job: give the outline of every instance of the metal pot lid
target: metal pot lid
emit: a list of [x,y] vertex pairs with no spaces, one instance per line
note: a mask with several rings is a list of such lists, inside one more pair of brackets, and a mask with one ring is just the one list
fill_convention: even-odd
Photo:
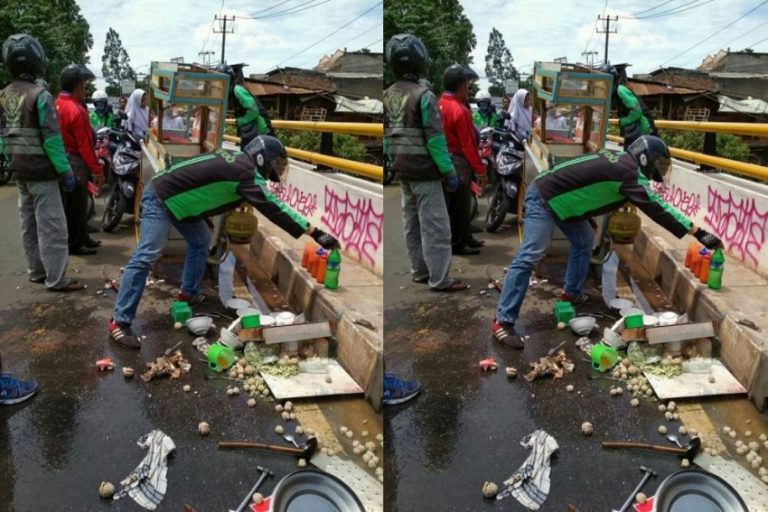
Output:
[[677,472],[666,478],[660,485],[655,498],[653,512],[750,512],[742,499],[734,489],[726,481],[715,475],[702,470],[692,469]]
[[332,475],[318,470],[309,469],[293,472],[279,481],[272,494],[269,512],[365,512],[363,505],[355,494],[343,481]]

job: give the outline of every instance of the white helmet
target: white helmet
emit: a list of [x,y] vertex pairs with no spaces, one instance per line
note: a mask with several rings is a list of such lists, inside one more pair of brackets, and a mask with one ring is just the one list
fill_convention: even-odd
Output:
[[109,99],[107,93],[103,90],[97,90],[93,93],[92,97],[92,101],[105,100]]
[[476,93],[475,100],[476,102],[486,100],[491,100],[491,96],[489,92],[486,90],[480,90]]

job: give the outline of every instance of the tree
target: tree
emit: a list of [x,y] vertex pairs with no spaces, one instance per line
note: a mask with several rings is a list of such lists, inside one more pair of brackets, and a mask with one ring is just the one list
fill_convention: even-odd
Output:
[[490,90],[491,94],[495,96],[502,96],[505,92],[505,84],[507,80],[519,78],[518,73],[513,64],[513,58],[510,51],[506,46],[502,34],[494,27],[490,33],[487,53],[485,59],[486,64],[485,71],[486,76],[491,85]]
[[130,64],[130,59],[127,52],[123,46],[119,34],[115,30],[110,27],[106,36],[104,51],[102,58],[102,74],[108,85],[106,89],[107,94],[111,96],[119,96],[121,93],[121,81],[126,80],[136,80],[136,75]]
[[[432,62],[426,78],[431,82],[436,93],[442,89],[442,76],[446,67],[454,63],[471,64],[472,60],[471,53],[477,44],[471,23],[464,13],[463,8],[458,0],[387,0],[384,12],[384,30],[385,42],[394,35],[401,33],[411,33],[419,37],[427,47]],[[390,85],[394,79],[389,67],[385,65],[385,84]]]
[[[40,41],[45,50],[48,63],[42,77],[49,83],[52,94],[58,93],[60,72],[63,67],[71,63],[89,64],[87,53],[93,45],[93,40],[88,23],[82,15],[75,0],[26,0],[22,1],[0,1],[0,46],[10,34],[29,33]],[[12,78],[3,65],[0,69],[0,87],[4,87]]]

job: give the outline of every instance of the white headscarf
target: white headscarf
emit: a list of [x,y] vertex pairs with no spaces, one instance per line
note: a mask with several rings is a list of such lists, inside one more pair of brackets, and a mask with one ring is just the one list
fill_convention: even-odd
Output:
[[141,100],[145,92],[143,89],[135,89],[131,94],[128,100],[126,108],[127,120],[127,129],[133,132],[136,137],[143,139],[147,133],[148,125],[148,107],[141,108]]
[[529,93],[524,89],[519,89],[514,95],[510,104],[509,110],[511,117],[509,125],[515,134],[524,139],[526,139],[530,136],[532,124],[532,107],[524,108],[524,102],[526,97]]

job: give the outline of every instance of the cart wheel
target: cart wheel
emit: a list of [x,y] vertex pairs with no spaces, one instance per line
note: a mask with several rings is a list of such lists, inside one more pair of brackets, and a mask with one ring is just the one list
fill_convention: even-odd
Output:
[[136,190],[134,196],[134,234],[136,243],[138,244],[140,238],[141,210],[141,198],[143,194],[144,184],[140,179],[136,186]]
[[525,201],[525,197],[527,192],[527,185],[525,181],[521,181],[517,197],[517,209],[516,207],[518,230],[518,236],[522,244],[523,234],[524,210]]

